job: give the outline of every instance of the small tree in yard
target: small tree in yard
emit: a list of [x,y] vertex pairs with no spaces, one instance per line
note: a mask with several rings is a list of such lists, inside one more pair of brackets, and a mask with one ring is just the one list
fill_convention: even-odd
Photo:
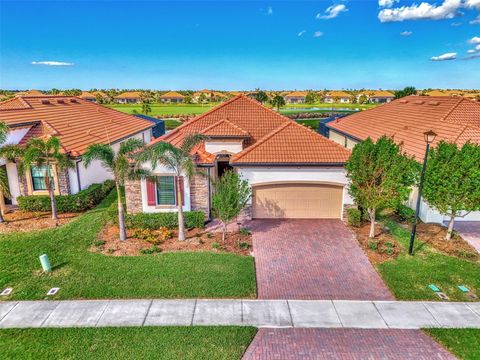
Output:
[[[163,165],[173,171],[178,180],[184,173],[189,180],[196,172],[195,164],[190,152],[206,138],[202,135],[196,134],[192,134],[184,138],[182,145],[178,147],[166,142],[160,142],[152,146],[142,153],[139,158],[142,161],[151,161],[152,170],[159,164]],[[176,183],[177,195],[178,227],[178,237],[180,241],[186,240],[181,189]]]
[[21,167],[20,165],[21,172],[30,170],[32,166],[43,167],[44,169],[44,182],[48,191],[51,203],[52,218],[54,221],[56,227],[58,224],[58,217],[55,196],[55,191],[53,179],[53,166],[54,164],[58,172],[66,169],[75,167],[73,161],[65,154],[61,152],[62,147],[60,141],[57,137],[49,137],[47,138],[32,138],[27,142],[25,150],[23,153]]
[[467,213],[480,210],[480,146],[469,143],[467,143],[459,149],[456,144],[448,143],[442,141],[435,148],[430,151],[425,176],[423,192],[423,196],[427,203],[435,208],[442,214],[450,217],[446,238],[446,240],[451,240],[455,217],[459,216],[463,212]]
[[123,203],[121,193],[121,189],[124,185],[126,180],[138,180],[147,177],[151,174],[146,170],[138,168],[142,161],[138,161],[136,154],[145,149],[145,145],[141,139],[131,138],[120,144],[120,148],[117,154],[108,144],[93,144],[88,147],[82,158],[87,168],[95,160],[99,160],[104,168],[108,170],[112,173],[116,187],[117,193],[118,218],[119,222],[119,236],[122,241],[127,239],[125,224],[125,219]]
[[212,207],[213,215],[221,221],[223,226],[223,232],[222,239],[224,243],[227,229],[227,224],[238,216],[245,207],[251,195],[250,186],[246,180],[242,180],[236,172],[230,170],[227,171],[214,183],[215,193],[212,200]]
[[271,105],[277,108],[278,111],[281,108],[279,107],[285,106],[286,103],[284,99],[281,95],[275,95],[270,101]]
[[399,146],[395,144],[393,140],[383,135],[375,144],[370,138],[356,145],[353,150],[352,154],[346,165],[347,175],[350,181],[350,193],[358,205],[367,211],[370,222],[370,227],[369,238],[375,237],[375,223],[377,210],[387,207],[393,207],[407,200],[412,186],[416,180],[418,172],[418,164],[412,159],[401,153]]

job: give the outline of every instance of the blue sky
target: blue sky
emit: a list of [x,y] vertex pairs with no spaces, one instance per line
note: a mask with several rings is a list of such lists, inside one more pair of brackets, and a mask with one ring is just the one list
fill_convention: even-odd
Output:
[[244,90],[258,87],[267,89],[380,88],[399,88],[410,85],[418,87],[472,88],[480,86],[480,0],[427,0],[419,7],[420,1],[410,0],[290,1],[257,2],[253,1],[35,1],[0,1],[0,88],[111,88],[197,89]]

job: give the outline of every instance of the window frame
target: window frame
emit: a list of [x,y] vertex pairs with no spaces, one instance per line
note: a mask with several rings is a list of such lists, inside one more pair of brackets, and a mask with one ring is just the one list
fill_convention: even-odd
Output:
[[[156,206],[159,207],[174,207],[178,205],[177,192],[177,182],[175,181],[176,177],[175,175],[171,174],[168,175],[156,175],[155,184],[155,194]],[[173,203],[165,204],[167,203],[160,203],[159,194],[160,196],[159,182],[160,178],[172,178],[173,182]]]

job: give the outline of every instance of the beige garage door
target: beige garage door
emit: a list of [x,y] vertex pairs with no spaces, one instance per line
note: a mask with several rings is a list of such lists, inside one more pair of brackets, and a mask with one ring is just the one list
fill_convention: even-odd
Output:
[[253,218],[261,219],[262,218],[340,218],[342,209],[343,187],[323,184],[275,184],[257,186],[253,188]]

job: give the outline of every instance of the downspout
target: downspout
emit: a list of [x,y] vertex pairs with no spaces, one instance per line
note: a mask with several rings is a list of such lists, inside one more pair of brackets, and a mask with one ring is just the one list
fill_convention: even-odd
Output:
[[78,188],[78,192],[82,191],[81,190],[81,186],[79,170],[79,163],[83,160],[78,160],[80,161],[76,161],[75,163],[77,178]]

